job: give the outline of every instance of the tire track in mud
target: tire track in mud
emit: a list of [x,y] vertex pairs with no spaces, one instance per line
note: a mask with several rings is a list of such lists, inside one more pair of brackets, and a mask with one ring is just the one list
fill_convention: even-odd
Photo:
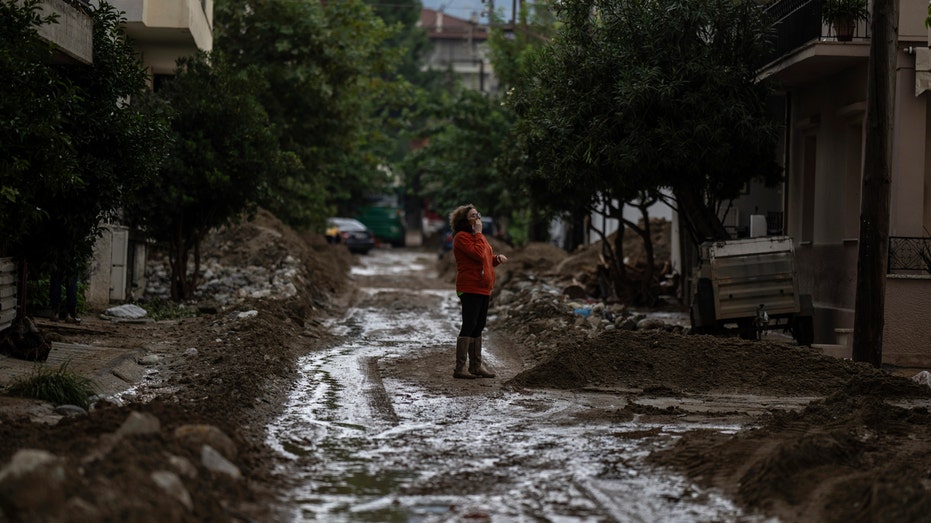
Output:
[[392,425],[397,425],[399,421],[388,393],[381,378],[380,372],[378,368],[378,357],[371,356],[362,359],[363,363],[364,381],[367,385],[364,390],[370,399],[370,403],[375,416]]

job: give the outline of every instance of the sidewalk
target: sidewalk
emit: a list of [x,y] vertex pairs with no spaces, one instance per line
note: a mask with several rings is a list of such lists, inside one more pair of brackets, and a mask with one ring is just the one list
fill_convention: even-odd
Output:
[[[45,362],[34,362],[0,355],[0,386],[5,388],[15,381],[29,378],[41,368],[56,371],[64,364],[70,371],[93,380],[98,394],[104,396],[116,394],[132,387],[141,380],[144,374],[144,368],[136,362],[143,349],[134,349],[52,341],[51,350]],[[65,339],[69,333],[92,335],[98,333],[105,337],[108,333],[97,329],[107,329],[107,323],[89,322],[79,325],[68,325],[38,318],[36,324],[40,331],[64,334]],[[0,391],[0,395],[5,399],[0,404],[0,408],[4,408],[9,404],[18,408],[22,402],[5,400],[9,397]]]

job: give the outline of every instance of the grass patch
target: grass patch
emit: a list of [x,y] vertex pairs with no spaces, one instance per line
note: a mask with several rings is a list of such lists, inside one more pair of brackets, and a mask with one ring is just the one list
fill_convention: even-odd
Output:
[[89,409],[90,403],[89,398],[96,393],[96,386],[92,379],[79,375],[68,369],[68,362],[64,362],[57,370],[38,365],[30,376],[16,380],[7,388],[7,393],[12,396],[38,399],[48,401],[56,405],[70,404],[77,405],[85,409]]

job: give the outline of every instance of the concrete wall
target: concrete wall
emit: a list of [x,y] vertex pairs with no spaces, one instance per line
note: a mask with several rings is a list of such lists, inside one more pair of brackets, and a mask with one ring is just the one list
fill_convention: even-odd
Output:
[[835,328],[852,326],[856,283],[857,251],[866,91],[866,64],[862,63],[791,91],[790,151],[791,155],[787,171],[788,207],[786,211],[787,233],[797,240],[800,292],[812,295],[815,311],[815,343],[835,343]]
[[126,13],[125,31],[142,57],[143,64],[148,67],[154,62],[161,64],[167,62],[171,64],[170,71],[174,72],[174,62],[177,57],[191,55],[199,49],[208,51],[212,49],[213,41],[213,0],[188,0],[111,0],[112,4],[118,9]]
[[931,321],[929,321],[929,301],[931,301],[931,276],[903,276],[890,275],[887,279],[883,339],[883,362],[905,367],[931,368]]

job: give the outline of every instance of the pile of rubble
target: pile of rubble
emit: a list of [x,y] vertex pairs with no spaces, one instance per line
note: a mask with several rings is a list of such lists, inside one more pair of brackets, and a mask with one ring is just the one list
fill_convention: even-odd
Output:
[[[195,299],[200,300],[208,299],[222,306],[248,299],[274,298],[278,299],[292,297],[298,292],[294,282],[299,276],[301,268],[301,261],[291,256],[287,256],[272,267],[253,265],[242,267],[225,265],[219,257],[212,257],[202,262],[200,282],[195,292]],[[155,299],[170,299],[170,268],[167,257],[160,256],[149,259],[147,263],[147,276],[145,297]],[[193,271],[193,264],[188,269]]]
[[[351,263],[351,255],[346,249],[332,249],[321,235],[300,234],[285,226],[266,210],[260,208],[254,217],[212,232],[201,247],[203,255],[195,298],[199,303],[210,302],[221,308],[250,299],[287,299],[295,297],[313,302],[325,302],[333,292],[344,284],[344,276],[331,268],[334,264],[342,266]],[[147,263],[145,299],[170,298],[170,267],[167,255],[157,253],[149,256]],[[194,270],[193,264],[189,264],[189,272]],[[307,295],[298,297],[299,291]]]

